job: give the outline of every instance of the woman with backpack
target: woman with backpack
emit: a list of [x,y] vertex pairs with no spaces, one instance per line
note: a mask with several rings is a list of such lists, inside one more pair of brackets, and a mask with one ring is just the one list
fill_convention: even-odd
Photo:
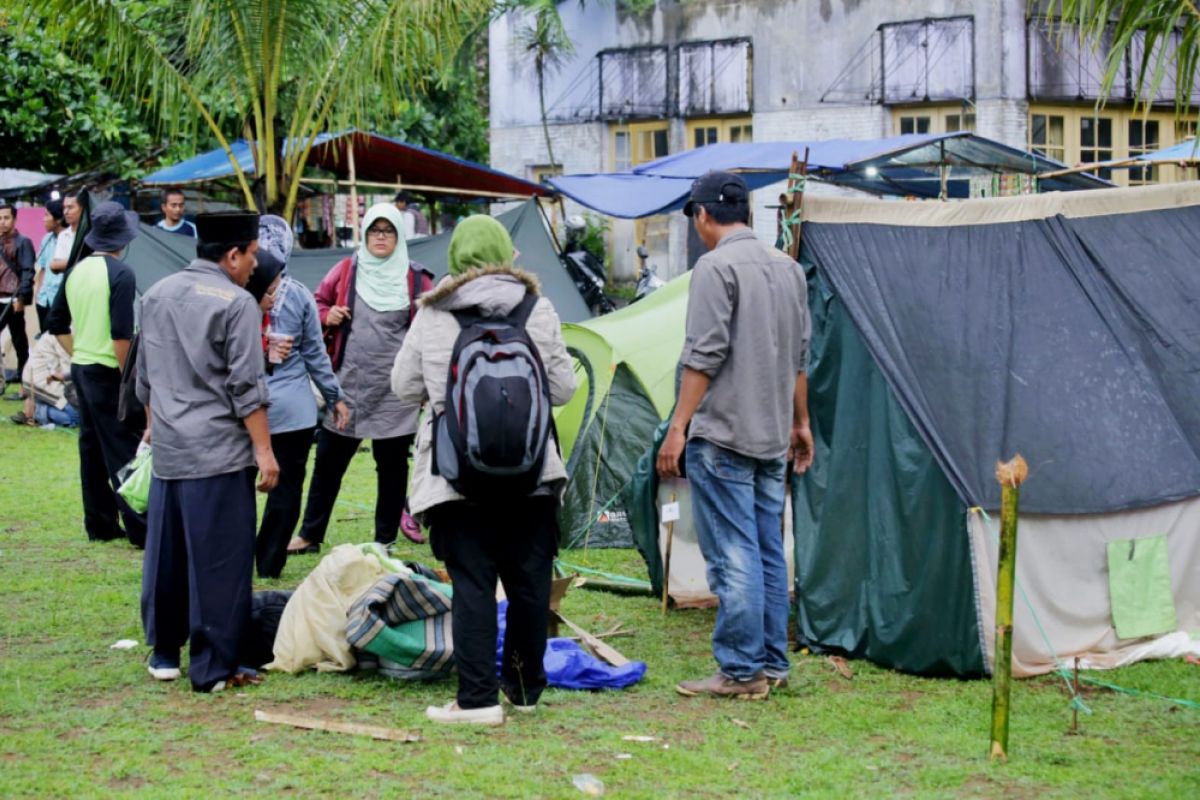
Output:
[[390,391],[389,370],[413,322],[417,298],[432,285],[432,275],[409,260],[399,211],[390,203],[379,203],[368,209],[363,222],[361,244],[356,253],[334,265],[314,294],[330,357],[351,415],[343,431],[328,414],[318,432],[316,458],[301,530],[288,546],[289,555],[320,551],[345,472],[363,440],[370,439],[376,467],[375,541],[386,544],[394,542],[400,530],[413,542],[424,543],[419,527],[405,509],[408,478],[408,456],[417,426],[419,404],[402,402]]
[[[519,711],[532,711],[547,681],[543,667],[553,562],[558,546],[557,508],[566,473],[549,418],[549,406],[566,404],[577,386],[573,366],[561,333],[559,318],[533,275],[513,268],[514,249],[508,233],[495,219],[483,215],[468,217],[455,228],[449,249],[449,275],[421,301],[422,310],[396,359],[390,380],[401,402],[431,404],[417,437],[411,509],[430,524],[433,553],[445,563],[453,583],[452,626],[458,681],[457,701],[425,711],[432,721],[496,725],[504,722],[499,692]],[[495,669],[497,622],[495,588],[499,577],[508,600],[504,649],[499,681]],[[456,397],[447,415],[447,388]]]

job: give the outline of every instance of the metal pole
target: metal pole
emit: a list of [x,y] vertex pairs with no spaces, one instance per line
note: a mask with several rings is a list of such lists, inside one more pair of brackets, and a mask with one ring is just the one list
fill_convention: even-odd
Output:
[[[348,164],[350,184],[350,219],[353,245],[357,248],[360,239],[358,217],[358,204],[356,166],[353,137],[350,137],[348,149]],[[403,236],[403,231],[397,231],[398,235]]]

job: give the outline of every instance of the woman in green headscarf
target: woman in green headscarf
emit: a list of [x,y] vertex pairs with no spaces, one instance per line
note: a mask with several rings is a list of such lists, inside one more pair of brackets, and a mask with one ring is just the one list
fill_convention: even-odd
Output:
[[[515,253],[508,232],[495,219],[481,215],[467,218],[456,226],[449,249],[449,275],[421,301],[421,312],[398,355],[392,373],[392,387],[402,402],[429,403],[431,412],[418,431],[410,505],[413,512],[430,524],[433,554],[444,562],[454,584],[452,631],[459,686],[454,703],[427,708],[427,717],[437,722],[460,722],[490,725],[503,723],[505,713],[499,701],[501,692],[517,711],[532,712],[547,682],[543,667],[552,565],[559,538],[556,510],[567,473],[556,445],[547,446],[538,488],[530,495],[506,497],[502,504],[468,503],[442,476],[432,474],[432,416],[444,411],[449,364],[461,327],[453,312],[470,311],[488,319],[507,318],[530,295],[537,298],[524,325],[543,362],[553,405],[562,405],[572,397],[576,384],[572,360],[567,352],[557,314],[533,275],[512,267]],[[505,640],[499,679],[496,673],[497,617],[495,591],[497,575],[503,583],[508,600]]]
[[385,202],[371,207],[363,219],[361,244],[355,255],[336,264],[314,293],[334,369],[341,384],[351,416],[344,430],[338,430],[328,414],[318,434],[315,464],[301,531],[289,544],[288,553],[317,552],[323,542],[344,475],[362,440],[370,438],[377,472],[377,495],[375,507],[375,541],[391,544],[402,531],[411,541],[424,542],[419,527],[406,510],[408,456],[417,426],[419,405],[402,403],[390,390],[389,370],[414,319],[417,297],[432,285],[432,275],[409,261],[403,234],[403,222],[395,206]]

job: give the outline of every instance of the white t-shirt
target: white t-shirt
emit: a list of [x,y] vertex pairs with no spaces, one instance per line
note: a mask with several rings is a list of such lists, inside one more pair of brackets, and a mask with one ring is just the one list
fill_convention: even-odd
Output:
[[53,260],[65,260],[69,258],[75,240],[76,234],[75,229],[69,227],[59,234],[52,259]]

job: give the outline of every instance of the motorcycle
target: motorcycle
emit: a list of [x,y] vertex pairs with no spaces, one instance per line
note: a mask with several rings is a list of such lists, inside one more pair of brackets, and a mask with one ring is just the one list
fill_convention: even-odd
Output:
[[640,261],[640,272],[635,291],[634,303],[665,285],[665,281],[657,276],[656,267],[647,263],[649,254],[646,248],[640,245],[637,249],[637,255]]
[[567,219],[565,224],[566,232],[561,260],[584,300],[594,314],[604,314],[613,311],[616,307],[605,292],[606,284],[606,273],[603,263],[582,245],[582,241],[586,232],[586,223],[581,216],[572,216]]

